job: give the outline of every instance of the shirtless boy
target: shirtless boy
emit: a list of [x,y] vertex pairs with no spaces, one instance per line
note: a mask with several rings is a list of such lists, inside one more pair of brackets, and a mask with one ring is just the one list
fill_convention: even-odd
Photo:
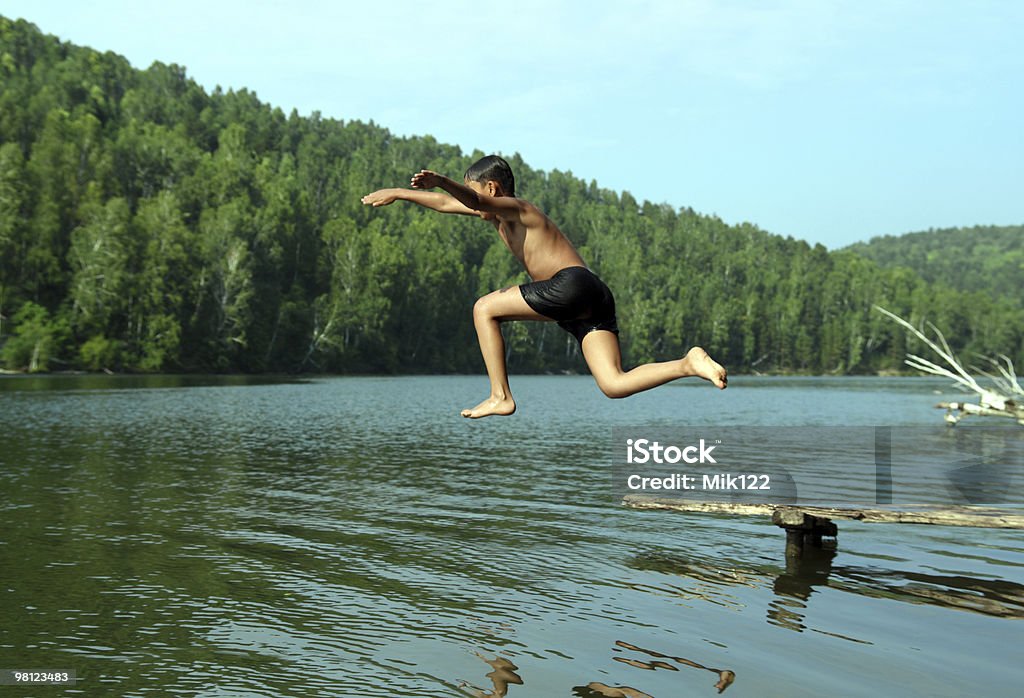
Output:
[[[589,270],[572,244],[546,215],[529,202],[515,197],[514,177],[508,162],[493,154],[478,161],[467,170],[462,184],[427,169],[412,176],[412,189],[382,189],[364,196],[361,202],[378,208],[402,199],[439,212],[477,216],[492,223],[509,251],[522,263],[533,282],[497,290],[476,300],[473,310],[474,323],[490,383],[490,395],[474,408],[461,411],[466,418],[513,414],[516,408],[508,381],[504,343],[499,323],[510,320],[555,321],[579,340],[584,358],[601,391],[610,398],[626,397],[680,378],[694,376],[706,379],[722,390],[727,386],[727,372],[700,347],[692,347],[682,359],[641,365],[626,372],[622,369],[613,295],[605,284]],[[426,191],[440,187],[445,193]]]

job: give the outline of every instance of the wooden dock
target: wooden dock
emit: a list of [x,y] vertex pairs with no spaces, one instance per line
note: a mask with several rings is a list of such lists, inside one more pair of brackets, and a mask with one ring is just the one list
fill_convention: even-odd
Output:
[[1024,514],[974,506],[916,507],[899,509],[836,508],[805,505],[700,501],[639,495],[626,495],[622,505],[637,509],[655,509],[676,511],[686,513],[702,513],[741,516],[770,516],[773,523],[786,530],[786,557],[799,557],[806,545],[821,548],[825,537],[836,537],[838,532],[834,519],[854,520],[869,523],[902,523],[1010,529],[1024,529]]

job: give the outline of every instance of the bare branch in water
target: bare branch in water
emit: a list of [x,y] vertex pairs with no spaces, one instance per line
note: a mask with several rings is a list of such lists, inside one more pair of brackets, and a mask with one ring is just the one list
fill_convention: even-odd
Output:
[[957,402],[941,403],[936,406],[948,410],[945,418],[948,423],[955,424],[967,414],[1010,417],[1017,420],[1019,424],[1024,425],[1024,400],[1014,396],[1024,396],[1024,390],[1019,381],[1012,362],[1007,355],[1001,354],[996,358],[985,356],[978,357],[992,366],[998,374],[990,373],[973,366],[969,367],[994,382],[994,389],[984,388],[964,367],[960,360],[953,352],[941,331],[929,321],[927,325],[936,338],[930,338],[923,331],[897,315],[875,304],[875,309],[892,319],[922,341],[940,357],[945,366],[915,354],[907,354],[906,365],[928,374],[950,378],[962,389],[976,393],[980,397],[979,404]]

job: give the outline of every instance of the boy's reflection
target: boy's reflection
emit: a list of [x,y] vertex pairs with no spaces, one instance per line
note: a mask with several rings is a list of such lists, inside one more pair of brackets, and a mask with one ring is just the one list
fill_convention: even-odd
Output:
[[509,660],[499,656],[491,660],[478,653],[474,653],[491,667],[492,671],[485,675],[492,683],[492,689],[485,691],[477,687],[464,683],[463,688],[467,690],[469,694],[475,698],[504,698],[507,694],[509,685],[523,685],[523,680],[517,673],[518,667]]

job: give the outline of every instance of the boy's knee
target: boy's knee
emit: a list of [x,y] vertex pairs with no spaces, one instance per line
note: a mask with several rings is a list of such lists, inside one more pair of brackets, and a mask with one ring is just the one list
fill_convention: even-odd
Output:
[[606,397],[613,399],[618,399],[627,397],[629,393],[625,391],[620,381],[609,377],[595,377],[599,388]]
[[491,302],[488,296],[484,296],[477,299],[473,307],[473,315],[474,319],[485,319],[490,318],[492,313]]

